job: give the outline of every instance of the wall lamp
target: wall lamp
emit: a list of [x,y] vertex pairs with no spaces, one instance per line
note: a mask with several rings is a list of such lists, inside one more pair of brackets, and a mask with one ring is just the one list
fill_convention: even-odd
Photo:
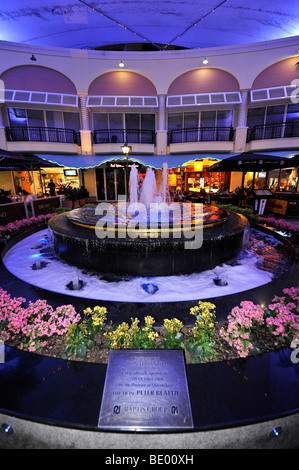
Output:
[[30,60],[35,61],[37,60],[35,56],[34,55],[33,53],[30,59]]
[[126,65],[121,61],[120,61],[119,66],[120,67],[122,68]]
[[207,58],[206,57],[203,61],[203,64],[207,64],[208,62]]

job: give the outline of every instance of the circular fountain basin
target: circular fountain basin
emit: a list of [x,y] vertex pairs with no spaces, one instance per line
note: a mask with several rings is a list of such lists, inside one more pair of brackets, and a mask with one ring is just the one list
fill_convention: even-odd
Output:
[[[200,272],[210,269],[235,257],[240,251],[243,245],[244,233],[249,225],[247,219],[242,215],[221,210],[212,206],[203,206],[203,211],[199,213],[194,204],[184,204],[176,203],[183,215],[179,220],[177,216],[166,220],[161,214],[154,220],[147,215],[141,221],[141,227],[138,239],[128,236],[127,230],[134,217],[128,215],[125,204],[111,219],[105,217],[106,221],[114,224],[106,224],[106,238],[98,238],[96,228],[98,223],[102,221],[102,215],[97,215],[94,208],[77,209],[67,214],[61,214],[54,217],[49,221],[49,227],[54,237],[54,249],[59,256],[70,264],[81,268],[114,275],[145,276],[165,276]],[[195,231],[199,229],[196,248],[191,243],[185,232],[186,226]],[[157,229],[153,238],[150,223],[154,223]],[[166,224],[169,229],[166,237],[164,231]]]
[[[252,229],[248,243],[234,259],[213,269],[187,275],[141,277],[143,276],[112,276],[82,269],[63,261],[54,251],[52,233],[46,229],[23,237],[19,240],[13,239],[3,250],[3,263],[7,270],[17,278],[29,284],[44,290],[77,298],[113,303],[112,312],[124,314],[122,307],[114,304],[130,303],[129,313],[136,308],[135,304],[143,303],[143,311],[152,314],[151,308],[147,311],[145,304],[156,305],[159,312],[168,315],[173,314],[174,310],[184,315],[186,311],[186,301],[220,298],[224,296],[231,299],[234,294],[254,289],[270,283],[276,278],[283,277],[289,270],[294,261],[295,256],[285,239],[269,231],[265,233]],[[226,282],[218,284],[214,282],[216,278]],[[38,258],[40,262],[40,269],[36,268]],[[74,284],[79,286],[74,289]],[[163,302],[163,308],[159,307]],[[181,307],[178,303],[183,302]]]

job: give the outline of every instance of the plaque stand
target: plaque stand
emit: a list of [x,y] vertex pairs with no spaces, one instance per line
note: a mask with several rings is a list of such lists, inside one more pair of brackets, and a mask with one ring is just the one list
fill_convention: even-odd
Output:
[[110,350],[98,424],[98,428],[105,429],[137,431],[172,430],[193,429],[193,422],[186,373],[184,355],[183,350]]

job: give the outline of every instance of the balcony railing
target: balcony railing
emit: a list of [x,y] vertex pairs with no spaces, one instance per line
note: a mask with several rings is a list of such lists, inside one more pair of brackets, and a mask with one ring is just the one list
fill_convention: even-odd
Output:
[[287,123],[272,124],[264,125],[255,125],[252,129],[248,129],[247,136],[247,142],[255,140],[276,139],[294,137],[299,137],[299,121],[294,121]]
[[172,130],[168,133],[168,144],[180,143],[195,142],[201,142],[228,141],[234,141],[234,129],[231,127],[202,127],[200,128],[187,128]]
[[81,145],[80,138],[80,134],[71,129],[56,128],[48,127],[6,127],[6,135],[7,141],[14,141],[12,142],[23,141],[46,142],[71,143]]
[[92,135],[93,135],[93,144],[119,143],[123,143],[127,142],[129,144],[133,143],[150,144],[155,144],[155,132],[150,130],[128,130],[118,129],[114,130],[108,129],[102,130],[95,130]]

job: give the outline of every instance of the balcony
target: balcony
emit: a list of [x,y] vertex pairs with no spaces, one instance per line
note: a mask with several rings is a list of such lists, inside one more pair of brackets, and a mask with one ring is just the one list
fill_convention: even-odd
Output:
[[200,128],[189,128],[179,129],[173,130],[168,133],[168,145],[174,143],[197,142],[216,142],[220,141],[223,142],[234,141],[234,129],[231,127],[202,127]]
[[129,130],[117,129],[113,130],[109,129],[102,130],[95,130],[92,135],[93,135],[93,144],[123,143],[127,142],[129,144],[150,144],[155,145],[155,132],[150,130]]
[[155,132],[150,130],[139,130],[109,129],[102,129],[100,130],[95,130],[92,134],[93,146],[95,154],[120,154],[120,145],[127,143],[131,145],[134,144],[133,152],[136,154],[140,153],[145,154],[153,154],[155,150],[156,138]]
[[5,129],[7,145],[7,149],[11,151],[42,152],[48,153],[51,152],[58,153],[56,152],[67,153],[79,153],[78,148],[81,144],[80,134],[71,129],[44,127],[6,127]]
[[288,138],[299,137],[299,121],[293,121],[288,123],[284,123],[263,125],[255,125],[252,129],[248,129],[247,138],[247,142],[258,140],[273,139],[279,139]]
[[170,149],[170,153],[188,152],[205,151],[209,150],[214,151],[233,151],[234,131],[233,127],[202,127],[200,128],[186,128],[173,130],[168,133],[168,144]]
[[29,142],[47,142],[66,143],[70,143],[80,145],[80,134],[71,129],[58,128],[44,127],[6,127],[6,136],[7,142]]
[[289,149],[297,149],[299,145],[299,120],[287,123],[261,125],[257,125],[247,131],[247,138],[246,151],[259,151],[266,150]]

